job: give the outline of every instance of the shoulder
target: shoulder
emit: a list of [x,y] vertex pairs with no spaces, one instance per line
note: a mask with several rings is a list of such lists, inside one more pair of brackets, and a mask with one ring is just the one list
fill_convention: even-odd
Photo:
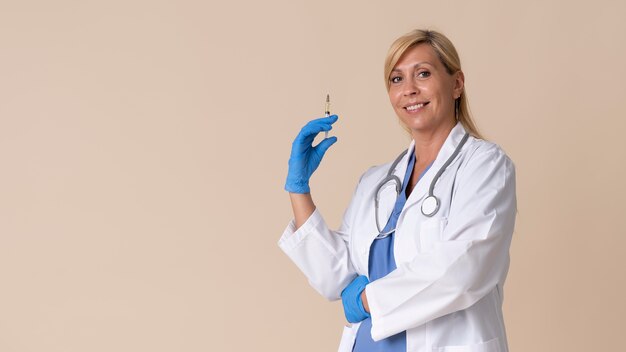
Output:
[[383,164],[377,165],[372,166],[365,171],[361,176],[359,180],[358,187],[362,189],[367,189],[372,188],[379,184],[379,182],[385,178],[389,172],[390,169],[397,157],[393,160]]
[[467,150],[464,152],[458,173],[462,176],[476,177],[482,174],[482,178],[487,178],[495,180],[500,180],[504,183],[506,179],[514,178],[515,172],[515,165],[511,159],[500,146],[492,142],[470,137],[467,144]]
[[492,142],[472,137],[468,141],[468,147],[465,155],[468,162],[483,160],[499,161],[505,163],[513,165],[513,163],[510,158],[500,146]]
[[357,192],[360,193],[367,189],[370,189],[374,187],[387,175],[388,169],[391,165],[391,163],[387,163],[380,165],[376,165],[369,168],[362,174],[359,180],[357,187]]
[[374,180],[379,181],[386,177],[392,167],[396,168],[406,164],[408,156],[407,155],[407,149],[398,154],[393,160],[380,165],[376,165],[371,167],[365,171],[362,175],[360,180],[361,182]]

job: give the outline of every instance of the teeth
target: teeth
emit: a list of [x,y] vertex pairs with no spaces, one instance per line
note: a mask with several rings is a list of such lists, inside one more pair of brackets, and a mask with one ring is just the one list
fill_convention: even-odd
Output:
[[424,103],[419,103],[421,104],[418,104],[406,107],[407,110],[409,111],[413,111],[418,109],[424,106]]

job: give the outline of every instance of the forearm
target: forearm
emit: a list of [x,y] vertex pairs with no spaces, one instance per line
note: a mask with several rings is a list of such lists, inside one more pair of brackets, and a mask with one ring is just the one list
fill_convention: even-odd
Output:
[[316,208],[310,193],[298,194],[300,193],[289,193],[293,212],[295,221],[296,229],[300,228],[302,226],[315,210]]
[[319,212],[315,207],[308,192],[301,194],[290,194],[293,206],[295,219],[290,222],[279,241],[279,246],[304,274],[307,278],[311,286],[325,298],[332,301],[339,299],[342,291],[355,277],[356,273],[349,258],[347,242],[343,238],[348,235],[330,229]]

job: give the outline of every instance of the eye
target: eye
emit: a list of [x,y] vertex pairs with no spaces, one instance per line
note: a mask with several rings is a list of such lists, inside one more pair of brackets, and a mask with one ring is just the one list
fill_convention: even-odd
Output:
[[393,83],[398,83],[402,81],[402,78],[398,76],[394,76],[390,78],[390,82]]
[[417,78],[426,78],[430,77],[431,73],[428,71],[425,70],[423,71],[418,72],[417,76],[419,77]]

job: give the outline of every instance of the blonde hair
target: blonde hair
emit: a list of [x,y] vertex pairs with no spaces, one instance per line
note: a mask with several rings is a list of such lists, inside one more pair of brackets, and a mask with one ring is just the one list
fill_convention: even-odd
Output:
[[[418,29],[410,32],[400,37],[393,42],[388,52],[385,60],[384,73],[385,82],[387,91],[390,89],[390,75],[393,69],[402,56],[407,50],[420,44],[425,43],[431,46],[443,65],[446,69],[447,73],[451,75],[461,70],[460,58],[452,42],[445,36],[437,31],[429,30],[420,30]],[[460,96],[455,101],[455,114],[456,118],[471,135],[477,138],[483,139],[470,114],[467,96],[465,90],[464,86]]]

